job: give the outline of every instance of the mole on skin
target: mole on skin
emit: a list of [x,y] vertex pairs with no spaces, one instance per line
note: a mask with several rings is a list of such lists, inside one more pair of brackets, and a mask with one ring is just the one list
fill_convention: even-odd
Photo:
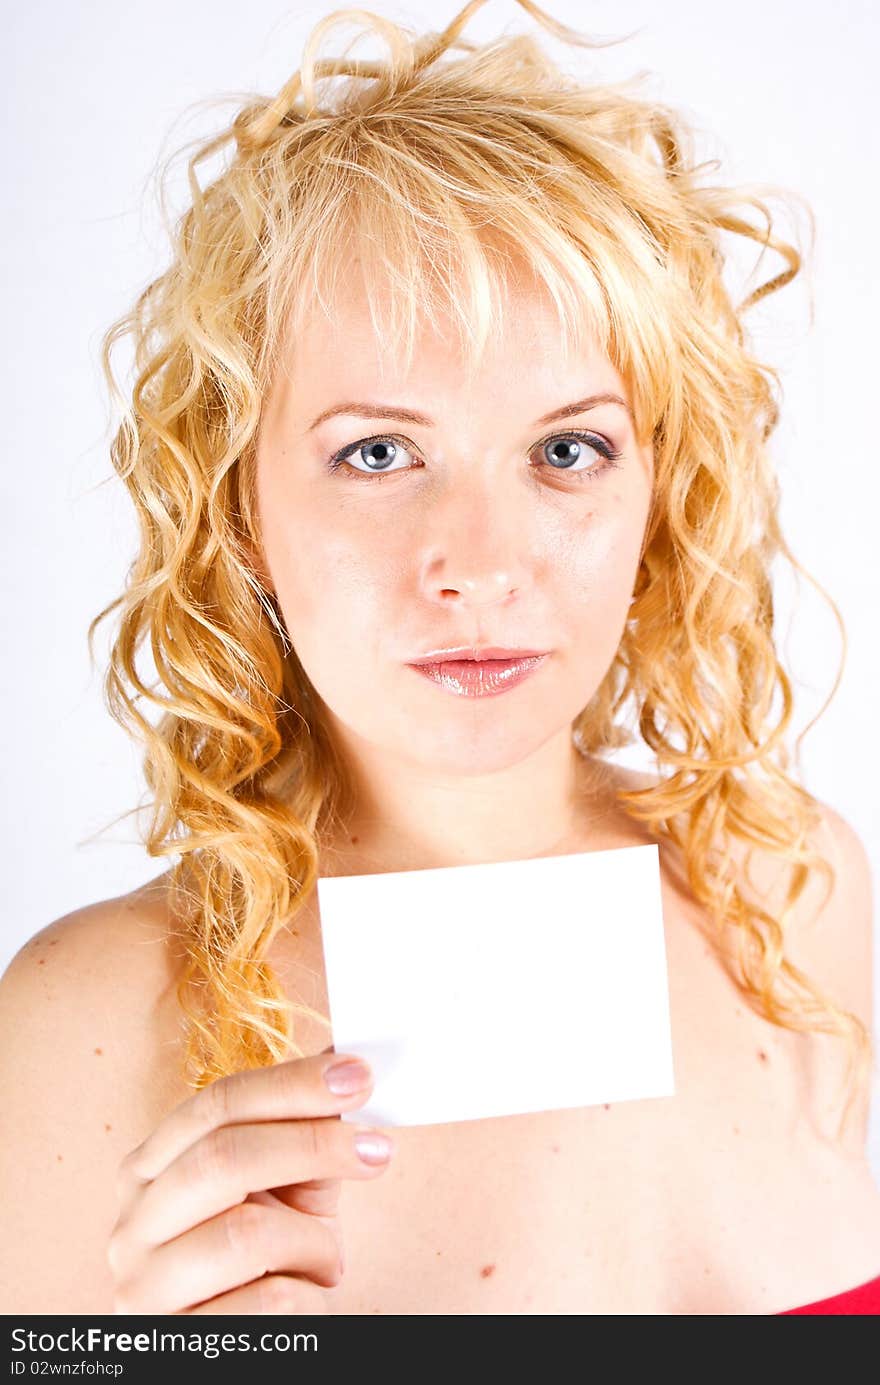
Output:
[[493,1274],[496,1267],[493,1263],[483,1266],[480,1272],[481,1277],[486,1278]]

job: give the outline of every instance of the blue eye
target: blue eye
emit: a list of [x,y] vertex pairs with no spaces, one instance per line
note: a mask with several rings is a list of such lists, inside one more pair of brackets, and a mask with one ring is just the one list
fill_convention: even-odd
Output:
[[[558,435],[538,445],[543,449],[551,448],[552,460],[548,458],[548,464],[553,470],[571,471],[575,462],[580,461],[583,441],[587,443],[591,449],[599,453],[604,459],[604,463],[598,467],[594,465],[573,473],[579,476],[584,475],[590,478],[616,464],[622,454],[603,438],[596,434],[576,431],[565,434]],[[574,449],[572,452],[572,438],[574,442]]]
[[[580,480],[590,480],[609,469],[617,467],[622,454],[600,435],[575,430],[565,433],[552,435],[536,445],[533,451],[550,448],[550,457],[544,452],[545,459],[541,466],[549,471],[571,474]],[[345,470],[346,475],[372,480],[397,472],[413,470],[425,466],[420,457],[415,467],[394,467],[399,451],[415,453],[415,449],[403,439],[394,435],[378,435],[352,443],[327,460],[327,469],[332,473]],[[599,465],[586,456],[587,466],[575,468],[575,464],[581,461],[584,443],[603,459]],[[356,459],[364,463],[363,469],[353,465],[350,459]]]
[[400,439],[383,437],[363,440],[345,449],[330,460],[330,469],[335,470],[344,463],[347,463],[350,456],[357,456],[358,460],[363,461],[369,473],[384,473],[390,469],[396,457],[399,445],[405,448]]

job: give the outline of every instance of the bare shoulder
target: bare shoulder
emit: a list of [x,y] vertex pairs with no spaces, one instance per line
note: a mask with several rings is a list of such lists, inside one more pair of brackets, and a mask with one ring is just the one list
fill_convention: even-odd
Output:
[[[784,958],[835,1004],[859,1018],[873,1040],[874,1019],[873,974],[873,894],[871,864],[865,845],[851,822],[826,801],[814,800],[817,821],[807,835],[806,848],[821,855],[833,869],[831,881],[820,870],[809,871],[803,890],[791,909],[784,933]],[[778,919],[782,917],[792,876],[788,861],[766,848],[734,837],[730,843],[738,886],[745,899]],[[846,1070],[846,1050],[841,1040],[819,1035],[799,1044],[817,1124],[830,1129]],[[692,918],[700,913],[693,902],[682,854],[677,846],[664,840],[660,844],[662,871],[671,895]],[[657,774],[613,766],[610,783],[627,792],[650,789],[661,782]],[[853,1128],[853,1150],[865,1150],[871,1097],[866,1092]],[[632,840],[639,840],[637,827]]]
[[[804,889],[793,910],[785,936],[786,957],[811,977],[836,1003],[856,1014],[871,1032],[873,1020],[873,895],[871,866],[866,847],[853,825],[827,802],[817,801],[818,823],[807,837],[808,848],[821,854],[834,870],[831,882],[818,872],[810,872]],[[746,889],[770,911],[778,913],[785,904],[789,873],[781,867],[779,858],[768,852],[755,851],[748,862]]]
[[[828,803],[816,799],[817,824],[807,837],[807,847],[821,854],[831,865],[834,875],[830,887],[819,871],[810,871],[806,885],[795,904],[785,936],[785,957],[811,977],[837,1003],[856,1014],[871,1032],[873,1020],[873,894],[871,864],[865,845],[853,825]],[[747,898],[778,917],[785,904],[790,872],[783,860],[772,851],[734,839],[731,844],[738,871],[738,884]],[[656,774],[614,766],[613,782],[628,793],[656,786],[661,781]],[[663,849],[664,865],[682,886],[684,874],[678,850]]]
[[[870,860],[864,844],[852,823],[828,803],[817,800],[817,823],[808,835],[806,845],[823,856],[834,871],[830,882],[820,871],[811,871],[784,930],[785,959],[836,1005],[860,1019],[873,1045],[873,895]],[[816,1034],[802,1037],[804,1083],[814,1131],[832,1140],[846,1090],[848,1052],[841,1038]],[[771,852],[754,851],[743,873],[746,895],[752,894],[772,916],[779,917],[786,902],[790,873]],[[847,1125],[846,1148],[854,1157],[868,1161],[867,1141],[870,1116],[871,1089],[868,1084],[861,1092]]]
[[[6,1026],[12,1018],[48,1036],[62,1023],[78,1054],[107,1063],[89,1063],[89,1068],[119,1071],[132,1058],[159,1057],[153,1045],[168,1038],[168,1022],[177,1027],[175,986],[184,955],[180,933],[171,914],[167,878],[163,875],[128,893],[82,906],[46,925],[21,947],[0,979],[0,1013]],[[159,1091],[167,1064],[160,1062],[142,1070],[141,1095]],[[27,1054],[20,1053],[21,1062],[28,1063]]]
[[119,1163],[188,1092],[182,1074],[181,1025],[175,990],[181,949],[169,915],[164,876],[130,893],[81,907],[45,926],[21,947],[0,979],[0,1095],[7,1132],[0,1151],[4,1214],[0,1271],[6,1312],[110,1312],[111,1285],[104,1249],[117,1215],[116,1176]]

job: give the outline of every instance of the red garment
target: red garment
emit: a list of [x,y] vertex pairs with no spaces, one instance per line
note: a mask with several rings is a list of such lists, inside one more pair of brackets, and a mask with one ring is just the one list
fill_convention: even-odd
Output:
[[865,1283],[852,1289],[844,1291],[839,1294],[776,1314],[777,1316],[814,1314],[819,1315],[839,1314],[844,1315],[880,1315],[880,1274]]

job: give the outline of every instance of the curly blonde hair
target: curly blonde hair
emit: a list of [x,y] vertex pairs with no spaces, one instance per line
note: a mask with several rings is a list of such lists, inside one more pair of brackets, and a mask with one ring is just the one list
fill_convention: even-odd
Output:
[[[330,1024],[326,1016],[287,998],[265,956],[275,934],[294,919],[318,877],[322,834],[346,812],[350,785],[314,692],[251,559],[260,544],[253,459],[262,403],[279,366],[282,339],[316,303],[332,306],[335,277],[357,243],[374,311],[409,355],[418,320],[449,310],[471,361],[503,320],[505,246],[524,256],[553,298],[566,339],[597,341],[629,387],[639,439],[653,439],[656,479],[629,619],[614,661],[571,729],[583,754],[602,756],[637,739],[623,727],[622,708],[634,706],[640,736],[668,772],[653,787],[619,794],[626,812],[682,851],[691,890],[721,935],[737,940],[722,955],[751,1006],[777,1026],[839,1035],[862,1079],[872,1068],[871,1034],[784,957],[785,927],[812,871],[835,872],[808,843],[821,808],[792,775],[784,738],[793,714],[792,686],[775,650],[770,565],[778,554],[803,572],[783,539],[767,442],[778,420],[777,373],[750,350],[742,314],[797,275],[803,256],[775,234],[770,210],[755,190],[708,185],[694,156],[694,133],[672,108],[634,93],[635,82],[580,82],[564,72],[533,37],[519,33],[476,47],[460,31],[485,0],[473,0],[440,32],[420,36],[360,8],[335,11],[311,29],[299,69],[274,98],[250,97],[219,136],[201,141],[187,164],[192,203],[172,228],[172,261],[102,337],[102,368],[123,416],[111,443],[111,458],[137,509],[141,541],[123,592],[89,626],[120,610],[104,686],[112,715],[145,743],[145,775],[154,801],[144,845],[151,856],[177,858],[170,873],[188,957],[177,991],[186,1022],[186,1079],[196,1089],[230,1072],[302,1054],[293,1037],[296,1013]],[[724,286],[723,231],[781,255],[784,267],[736,306]],[[785,906],[776,917],[748,897],[732,856],[736,844],[771,852],[790,873]],[[317,56],[327,30],[343,21],[378,35],[388,49],[383,61]],[[111,349],[127,333],[136,347],[130,403],[113,379]],[[551,33],[581,47],[604,47],[518,0]],[[197,166],[229,145],[232,155],[204,187]],[[150,683],[136,665],[147,644],[158,676]],[[161,709],[154,725],[141,703]]]

